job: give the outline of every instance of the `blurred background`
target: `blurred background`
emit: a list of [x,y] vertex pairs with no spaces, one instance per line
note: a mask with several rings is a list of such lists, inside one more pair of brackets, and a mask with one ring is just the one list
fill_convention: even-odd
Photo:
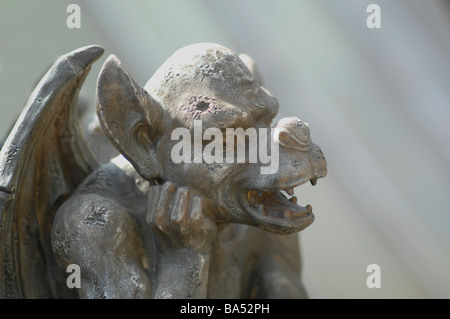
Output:
[[[59,56],[82,46],[97,43],[105,48],[105,54],[94,66],[84,85],[84,94],[93,113],[96,80],[100,67],[109,54],[116,54],[136,80],[143,85],[158,67],[177,49],[196,42],[217,42],[241,53],[248,53],[257,61],[267,87],[280,101],[280,116],[296,116],[309,123],[313,141],[321,147],[328,162],[328,176],[318,181],[317,186],[303,185],[295,190],[300,203],[313,205],[316,221],[300,234],[303,263],[302,277],[311,298],[450,298],[450,143],[450,2],[443,0],[371,0],[284,0],[280,1],[258,0],[180,0],[124,1],[0,0],[0,136],[5,136],[17,118],[36,83]],[[372,2],[381,7],[381,29],[368,29],[366,8]],[[366,284],[369,264],[378,264],[381,269],[381,288],[369,289]],[[78,4],[81,10],[81,28],[68,29],[66,21],[71,13],[66,12],[67,5]]]

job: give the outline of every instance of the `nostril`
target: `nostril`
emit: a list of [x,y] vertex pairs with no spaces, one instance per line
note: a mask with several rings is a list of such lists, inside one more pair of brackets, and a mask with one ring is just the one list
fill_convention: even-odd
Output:
[[286,147],[291,148],[306,150],[311,147],[310,133],[308,124],[303,122],[299,118],[291,117],[280,120],[277,124],[278,134],[278,139],[281,145]]
[[300,143],[290,136],[292,135],[288,133],[290,132],[282,131],[280,131],[278,138],[280,142],[282,145],[295,147],[297,144],[301,144]]

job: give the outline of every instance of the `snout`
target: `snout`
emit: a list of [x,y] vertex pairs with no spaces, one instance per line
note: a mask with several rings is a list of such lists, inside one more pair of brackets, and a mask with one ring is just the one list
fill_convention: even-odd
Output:
[[290,154],[307,153],[311,164],[311,168],[313,175],[311,179],[313,184],[318,178],[326,177],[327,171],[327,164],[324,156],[319,146],[311,142],[310,130],[309,125],[298,118],[294,117],[288,117],[282,119],[277,123],[274,138],[279,143],[280,151],[290,153]]
[[322,151],[319,146],[315,145],[317,144],[312,143],[312,148],[309,154],[312,163],[313,171],[316,180],[319,178],[324,178],[327,174],[327,163]]
[[286,148],[290,149],[294,149],[304,151],[309,151],[311,148],[311,142],[309,125],[306,123],[295,117],[287,117],[289,118],[284,118],[279,121],[276,126],[275,137],[274,135],[275,140],[278,140],[280,146]]

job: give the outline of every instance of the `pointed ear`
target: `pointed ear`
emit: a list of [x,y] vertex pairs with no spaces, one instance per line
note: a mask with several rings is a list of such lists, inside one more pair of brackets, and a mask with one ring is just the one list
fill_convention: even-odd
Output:
[[244,54],[240,54],[239,56],[246,66],[247,66],[261,86],[263,86],[263,79],[261,74],[258,69],[257,64],[252,57],[251,58],[248,54],[242,53]]
[[97,83],[97,115],[105,133],[122,154],[128,159],[142,177],[148,180],[158,177],[161,171],[156,154],[156,146],[158,138],[164,133],[164,127],[162,116],[162,109],[159,103],[152,98],[141,86],[134,81],[115,56],[111,55],[105,62],[101,70]]

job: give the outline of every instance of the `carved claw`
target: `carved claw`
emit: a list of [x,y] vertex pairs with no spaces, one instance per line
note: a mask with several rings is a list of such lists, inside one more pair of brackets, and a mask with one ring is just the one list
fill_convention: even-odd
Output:
[[201,195],[193,195],[189,188],[183,187],[178,188],[175,184],[168,182],[160,186],[153,186],[149,191],[149,205],[146,220],[157,236],[157,240],[158,244],[162,250],[186,248],[191,248],[197,250],[202,250],[209,247],[216,235],[216,225],[208,216],[204,214],[204,203]]

